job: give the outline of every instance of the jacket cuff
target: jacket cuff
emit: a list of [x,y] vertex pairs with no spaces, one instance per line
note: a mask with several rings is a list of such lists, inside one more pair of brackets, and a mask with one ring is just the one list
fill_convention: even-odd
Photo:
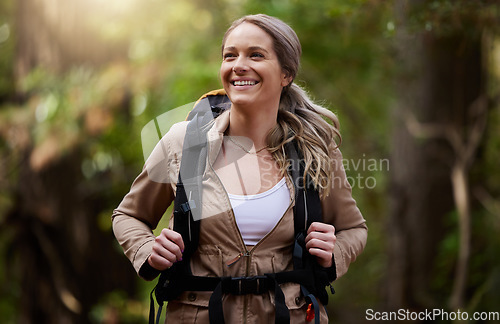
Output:
[[337,279],[337,275],[335,259],[335,256],[332,252],[332,265],[330,266],[331,267],[323,268],[325,271],[328,277],[329,282],[332,282],[336,280]]
[[140,268],[138,274],[140,275],[139,276],[148,281],[150,281],[154,279],[159,275],[161,271],[156,269],[152,267],[146,259],[146,260]]
[[141,274],[144,273],[149,274],[149,272],[143,272],[148,270],[143,270],[144,267],[150,266],[148,262],[147,261],[152,252],[152,248],[154,243],[154,239],[151,239],[142,244],[136,251],[133,257],[132,262],[137,274],[143,278],[147,280],[150,280],[154,278],[149,279]]
[[332,265],[335,269],[335,280],[341,277],[346,272],[345,265],[344,255],[341,247],[338,241],[337,242],[334,247],[333,256],[333,260]]

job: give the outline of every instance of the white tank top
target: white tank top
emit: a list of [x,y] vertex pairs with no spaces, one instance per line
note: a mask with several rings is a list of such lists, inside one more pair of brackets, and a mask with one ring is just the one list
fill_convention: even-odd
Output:
[[282,178],[274,187],[264,192],[254,195],[240,195],[228,194],[237,224],[245,244],[251,246],[255,245],[268,233],[272,230],[281,218],[288,208],[290,204],[290,194],[285,178]]

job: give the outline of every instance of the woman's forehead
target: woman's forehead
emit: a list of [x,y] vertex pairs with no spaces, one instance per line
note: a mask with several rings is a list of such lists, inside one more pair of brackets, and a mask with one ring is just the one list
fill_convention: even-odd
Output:
[[241,47],[259,47],[267,49],[272,49],[273,45],[273,40],[269,34],[259,27],[251,23],[244,22],[232,30],[227,37],[225,41],[224,48]]

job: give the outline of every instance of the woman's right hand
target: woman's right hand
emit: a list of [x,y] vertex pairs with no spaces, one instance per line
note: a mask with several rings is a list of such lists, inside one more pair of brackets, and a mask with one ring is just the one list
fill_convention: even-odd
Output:
[[169,268],[176,262],[182,260],[182,254],[184,250],[184,244],[182,238],[180,234],[172,230],[166,228],[161,231],[160,235],[156,237],[155,242],[152,249],[152,252],[148,259],[148,263],[154,268],[161,271],[165,270]]

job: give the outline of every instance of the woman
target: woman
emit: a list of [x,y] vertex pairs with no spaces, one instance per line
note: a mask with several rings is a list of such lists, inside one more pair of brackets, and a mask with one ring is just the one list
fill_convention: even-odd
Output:
[[[293,269],[292,252],[294,239],[293,210],[295,189],[287,172],[289,164],[284,145],[294,139],[302,155],[305,165],[304,176],[311,180],[320,194],[323,221],[311,223],[305,239],[307,249],[321,267],[335,270],[337,279],[346,272],[350,263],[361,253],[366,242],[367,230],[364,220],[351,194],[335,139],[340,139],[337,117],[326,109],[312,103],[303,90],[292,82],[298,70],[301,51],[300,43],[294,31],[279,19],[264,15],[253,15],[244,17],[234,22],[223,37],[220,77],[225,91],[231,102],[231,108],[216,119],[208,132],[208,156],[202,187],[203,202],[199,245],[191,260],[193,275],[215,277],[247,277],[279,272]],[[186,126],[184,122],[173,126],[160,142],[162,149],[155,149],[130,191],[113,214],[113,227],[115,235],[140,276],[149,280],[182,259],[185,246],[181,236],[170,228],[164,229],[157,238],[151,232],[173,200]],[[229,323],[256,322],[260,323],[273,322],[275,314],[274,291],[262,294],[224,296],[224,318]],[[184,292],[176,300],[168,302],[167,321],[208,323],[208,303],[212,292]],[[307,304],[298,284],[288,282],[281,285],[292,323],[305,323]],[[170,184],[152,181],[148,171],[166,157],[169,161]],[[328,322],[325,310],[321,306],[321,322]],[[323,116],[332,120],[333,126],[324,120]]]

